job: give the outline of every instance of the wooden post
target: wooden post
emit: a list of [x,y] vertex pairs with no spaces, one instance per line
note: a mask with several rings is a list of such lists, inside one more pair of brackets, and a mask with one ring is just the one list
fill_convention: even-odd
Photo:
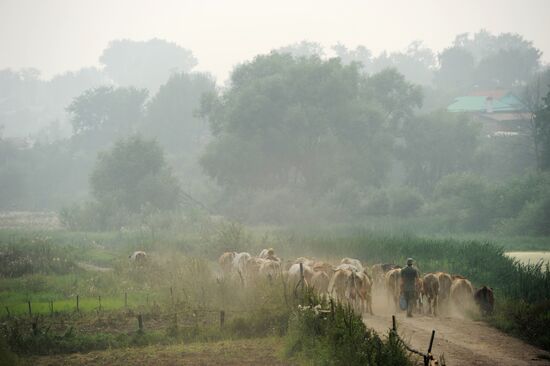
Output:
[[38,334],[38,326],[37,321],[38,323],[38,317],[32,322],[31,327],[32,325],[32,331],[34,336],[37,336]]
[[224,328],[225,320],[225,312],[226,311],[222,310],[220,312],[220,329],[223,329]]
[[431,338],[430,341],[428,350],[428,354],[431,354],[433,343],[435,335],[435,330],[432,330]]
[[395,333],[397,331],[396,324],[396,320],[395,315],[392,315],[392,329]]
[[300,262],[300,271],[301,287],[302,295],[303,297],[304,285],[304,273],[303,264],[304,263]]
[[103,310],[102,309],[101,301],[101,297],[99,294],[98,299],[99,307],[99,311]]
[[142,314],[140,313],[137,318],[138,320],[138,330],[141,334],[143,331],[143,321]]
[[124,305],[126,309],[128,307],[127,302],[127,292],[125,292],[124,295]]
[[76,309],[78,313],[79,311],[79,296],[77,293],[76,298]]
[[29,317],[33,317],[32,316],[31,301],[29,300],[27,301],[28,305],[28,311]]
[[331,297],[330,301],[331,313],[331,319],[334,320],[335,318],[335,308],[333,299]]

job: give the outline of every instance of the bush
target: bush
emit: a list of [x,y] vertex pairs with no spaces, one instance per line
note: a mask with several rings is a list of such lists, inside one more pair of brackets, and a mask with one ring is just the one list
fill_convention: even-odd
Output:
[[317,311],[322,307],[326,308],[326,304],[316,299],[307,306],[300,306],[292,315],[286,342],[286,357],[294,357],[305,361],[309,364],[324,365],[413,365],[405,350],[395,337],[391,336],[384,342],[376,333],[366,327],[362,320],[361,316],[356,314],[348,307],[338,304],[334,307],[334,311],[329,313]]
[[15,366],[19,364],[18,357],[13,353],[11,351],[8,347],[8,346],[4,337],[0,336],[0,366]]
[[518,301],[507,300],[497,304],[496,307],[495,315],[488,319],[491,324],[507,332],[524,339],[529,343],[534,344],[547,350],[550,350],[550,329],[547,324],[550,324],[550,300],[541,301],[536,303],[530,303],[522,300]]

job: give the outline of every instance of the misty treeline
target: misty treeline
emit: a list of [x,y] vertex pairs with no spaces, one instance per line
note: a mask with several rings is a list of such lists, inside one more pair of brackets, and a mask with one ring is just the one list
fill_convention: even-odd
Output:
[[[451,46],[437,54],[415,41],[403,52],[374,54],[362,45],[351,50],[340,43],[327,50],[315,43],[303,42],[284,47],[236,66],[224,87],[217,86],[211,74],[192,71],[198,62],[190,51],[158,39],[145,42],[113,41],[98,59],[103,67],[85,69],[42,80],[36,70],[0,70],[0,124],[5,126],[0,142],[0,206],[4,210],[61,210],[63,222],[75,229],[109,229],[167,221],[167,217],[204,213],[222,215],[249,223],[288,224],[323,222],[362,222],[372,219],[420,220],[433,230],[470,231],[502,231],[520,234],[550,235],[550,124],[549,69],[541,64],[541,52],[518,34],[494,35],[483,30],[473,35],[458,35]],[[447,112],[446,107],[458,96],[477,90],[511,89],[534,116],[512,136],[488,137],[482,125],[468,114]]]

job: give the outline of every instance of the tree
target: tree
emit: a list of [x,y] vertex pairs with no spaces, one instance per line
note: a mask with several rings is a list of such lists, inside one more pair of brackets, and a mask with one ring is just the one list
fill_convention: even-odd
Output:
[[441,52],[438,57],[439,61],[439,68],[435,75],[435,83],[439,88],[448,89],[459,92],[469,90],[473,85],[473,80],[475,68],[474,61],[474,56],[467,50],[461,47],[454,46],[446,49]]
[[360,73],[356,64],[345,66],[337,59],[324,61],[317,57],[295,59],[287,54],[274,54],[259,56],[252,61],[236,68],[231,76],[231,86],[222,95],[212,95],[204,100],[202,113],[210,122],[213,139],[200,161],[207,174],[224,187],[235,189],[270,190],[290,185],[317,196],[331,189],[340,178],[348,177],[362,185],[379,185],[384,181],[391,162],[392,137],[389,133],[391,126],[404,118],[418,103],[421,96],[418,89],[405,82],[402,76],[393,70],[368,78]]
[[[456,79],[452,76],[453,70],[460,74],[455,77],[462,77],[468,81],[472,80],[474,85],[484,88],[510,88],[520,85],[524,85],[537,70],[540,66],[541,51],[534,47],[531,41],[527,41],[520,34],[504,33],[495,36],[484,29],[470,37],[468,33],[457,35],[453,45],[447,54],[442,53],[443,58],[439,61],[448,62],[448,67],[441,63],[441,71],[444,76],[440,76],[444,81]],[[474,68],[471,75],[467,77],[467,73],[470,66],[469,54],[473,59]]]
[[71,116],[71,121],[73,128],[73,133],[77,136],[82,136],[94,140],[96,144],[101,144],[106,142],[110,142],[117,137],[127,136],[135,131],[135,127],[142,117],[142,113],[143,105],[147,96],[147,91],[143,89],[139,90],[132,88],[99,87],[94,89],[89,89],[74,99],[67,109]]
[[538,168],[543,171],[550,171],[550,90],[544,99],[544,107],[537,112],[534,121],[534,137],[536,149]]
[[302,42],[292,44],[278,48],[275,52],[283,54],[289,54],[296,58],[304,57],[308,58],[317,56],[318,57],[324,57],[324,52],[323,48],[319,43],[306,41],[300,41]]
[[442,111],[438,111],[427,115],[417,117],[405,125],[403,129],[403,140],[404,144],[400,146],[398,155],[405,168],[408,183],[425,193],[430,193],[436,184],[442,177],[452,173],[467,171],[472,165],[479,142],[480,126],[474,124],[463,115],[458,115]]
[[181,72],[188,72],[198,63],[191,51],[169,42],[157,38],[146,41],[133,41],[127,39],[112,41],[100,57],[100,61],[104,66],[104,71],[118,86],[131,86],[148,89],[153,95],[159,86],[166,82],[171,74]]
[[90,184],[92,195],[101,206],[131,213],[140,213],[147,209],[171,210],[178,207],[181,193],[178,183],[165,161],[162,150],[156,142],[143,139],[137,135],[127,139],[119,140],[111,150],[99,154],[95,167],[90,177]]
[[373,60],[372,61],[373,56],[372,52],[364,46],[360,45],[353,49],[349,49],[344,45],[339,43],[331,47],[334,52],[335,52],[337,57],[341,60],[342,64],[347,65],[354,63],[358,63],[361,65],[361,69],[365,72],[370,72]]
[[199,109],[202,95],[206,93],[214,93],[216,84],[210,75],[197,73],[191,74],[179,73],[172,76],[167,83],[161,86],[158,92],[147,105],[143,128],[145,134],[156,137],[163,146],[171,152],[193,152],[206,142],[206,138],[209,134],[208,125],[194,114]]

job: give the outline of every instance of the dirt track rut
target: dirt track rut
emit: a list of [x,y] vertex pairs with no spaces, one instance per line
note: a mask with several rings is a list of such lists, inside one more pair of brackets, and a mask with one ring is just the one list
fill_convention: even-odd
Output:
[[[550,365],[550,353],[529,345],[522,341],[507,335],[479,321],[449,317],[440,317],[436,318],[425,315],[418,315],[412,318],[407,318],[402,314],[397,314],[398,333],[410,346],[424,353],[428,347],[432,329],[436,331],[432,353],[437,356],[444,354],[447,366],[462,365],[489,365],[512,366],[535,365]],[[367,326],[374,329],[381,334],[387,335],[392,323],[391,315],[377,315],[371,316],[367,315],[364,319]]]

